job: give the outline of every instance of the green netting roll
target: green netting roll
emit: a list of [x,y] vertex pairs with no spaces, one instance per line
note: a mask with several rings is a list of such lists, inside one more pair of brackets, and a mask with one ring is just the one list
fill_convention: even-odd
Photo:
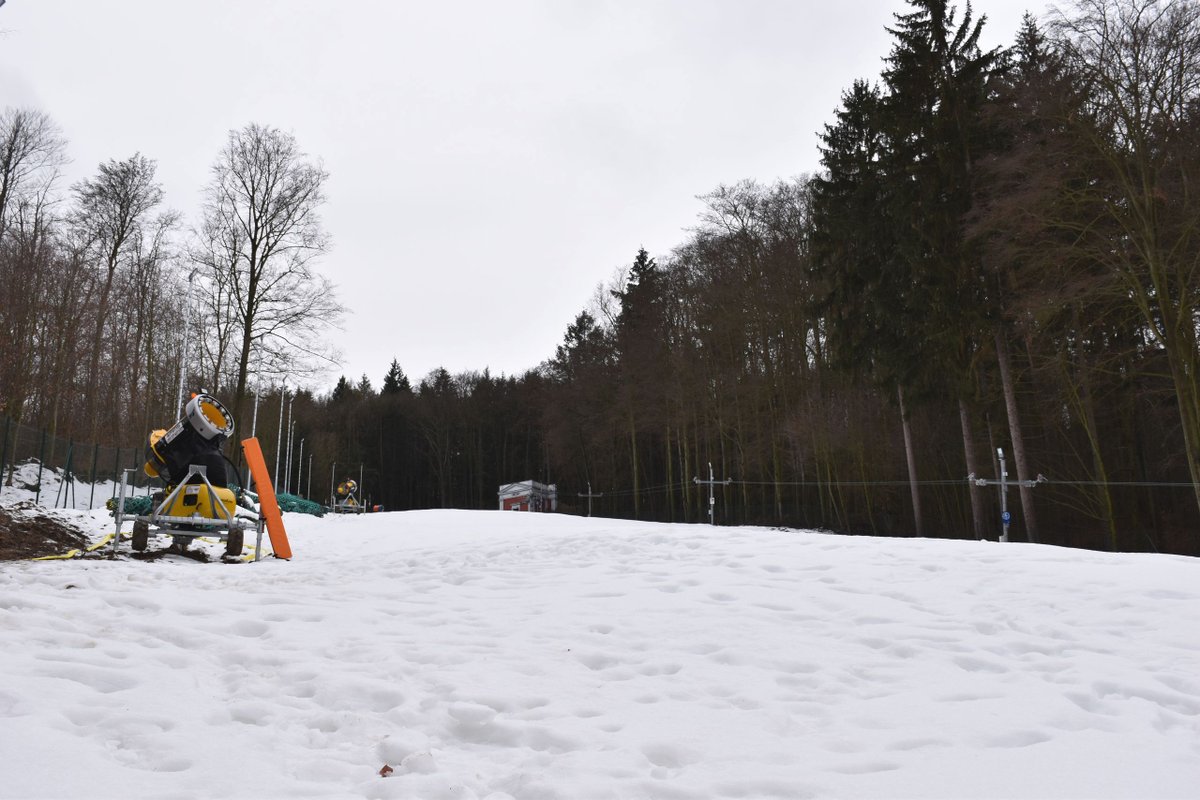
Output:
[[[129,515],[149,515],[153,509],[153,501],[151,496],[145,495],[140,496],[126,497],[124,501],[124,514]],[[112,498],[105,502],[106,508],[110,511],[115,512],[117,502],[116,498]]]
[[276,496],[277,502],[281,510],[285,511],[309,514],[319,517],[323,517],[325,513],[325,508],[320,504],[289,493],[278,493]]

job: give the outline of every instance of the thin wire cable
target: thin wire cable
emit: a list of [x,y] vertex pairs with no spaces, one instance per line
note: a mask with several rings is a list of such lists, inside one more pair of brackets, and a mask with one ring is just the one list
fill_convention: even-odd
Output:
[[[951,486],[970,485],[970,479],[922,480],[915,481],[903,480],[851,481],[844,480],[826,481],[748,481],[732,479],[728,485],[735,486],[827,487],[831,486],[852,487],[906,487],[914,484],[920,486]],[[1102,481],[1046,479],[1042,485],[1075,486],[1151,487],[1160,488],[1195,488],[1195,484],[1183,482],[1143,481]],[[605,497],[623,497],[679,489],[691,484],[684,481],[635,489],[609,489],[604,492]]]
[[1107,486],[1144,487],[1187,488],[1195,488],[1196,484],[1185,482],[1119,481],[1095,481],[1073,480],[1055,480],[1047,479],[1044,483],[1048,485]]
[[[769,486],[907,486],[914,484],[924,486],[948,486],[969,484],[970,480],[966,478],[954,480],[920,480],[913,482],[906,480],[872,481],[804,481],[800,482],[746,481],[732,480],[732,485]],[[1116,481],[1055,480],[1047,478],[1041,485],[1117,486],[1138,487],[1193,488],[1196,484],[1185,482]],[[987,479],[995,484],[995,479]],[[1010,481],[1015,485],[1016,481]]]

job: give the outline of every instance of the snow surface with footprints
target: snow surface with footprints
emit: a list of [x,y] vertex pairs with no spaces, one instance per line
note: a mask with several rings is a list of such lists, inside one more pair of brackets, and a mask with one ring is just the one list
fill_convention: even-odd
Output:
[[[286,515],[295,559],[243,564],[202,563],[173,556],[150,562],[81,560],[0,564],[0,798],[447,798],[561,800],[592,798],[1196,798],[1200,781],[1200,560],[1160,555],[1115,555],[1020,544],[846,537],[803,531],[656,524],[495,512],[429,511],[318,519]],[[76,512],[99,538],[109,524],[101,512]]]

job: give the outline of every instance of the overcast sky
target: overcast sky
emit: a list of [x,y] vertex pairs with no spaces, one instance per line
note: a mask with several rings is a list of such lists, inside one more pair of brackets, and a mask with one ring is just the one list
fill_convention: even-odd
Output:
[[[341,372],[355,379],[365,373],[377,388],[394,356],[414,382],[436,367],[518,375],[548,358],[597,286],[632,261],[639,246],[660,257],[684,240],[701,206],[696,196],[747,177],[767,183],[816,170],[818,130],[831,120],[841,93],[857,77],[876,79],[892,40],[884,28],[909,7],[903,0],[665,0],[444,2],[264,0],[9,0],[0,10],[0,103],[46,111],[70,140],[66,184],[93,175],[101,162],[140,153],[156,160],[167,203],[194,222],[211,165],[230,131],[252,121],[286,130],[331,173],[323,216],[334,247],[321,263],[349,311],[336,338],[344,363],[315,388],[329,388]],[[1043,5],[1013,0],[981,0],[974,11],[988,15],[984,46],[1010,45],[1026,8],[1040,15]]]

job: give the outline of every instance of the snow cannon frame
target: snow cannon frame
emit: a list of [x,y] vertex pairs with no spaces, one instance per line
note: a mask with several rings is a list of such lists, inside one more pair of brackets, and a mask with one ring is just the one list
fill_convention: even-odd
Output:
[[172,535],[174,550],[184,552],[190,539],[202,537],[212,537],[225,541],[225,558],[240,558],[245,542],[246,531],[256,531],[255,560],[258,560],[265,520],[261,512],[248,509],[238,504],[232,491],[224,487],[216,487],[209,481],[205,465],[189,465],[185,478],[167,491],[154,494],[154,504],[149,514],[126,514],[124,508],[131,468],[122,472],[118,497],[114,513],[117,536],[113,538],[112,555],[117,553],[122,525],[130,518],[133,522],[131,546],[134,551],[146,551],[151,533]]
[[336,513],[362,513],[366,510],[358,496],[359,487],[357,481],[352,478],[348,478],[337,485],[335,492],[336,498],[330,510]]

